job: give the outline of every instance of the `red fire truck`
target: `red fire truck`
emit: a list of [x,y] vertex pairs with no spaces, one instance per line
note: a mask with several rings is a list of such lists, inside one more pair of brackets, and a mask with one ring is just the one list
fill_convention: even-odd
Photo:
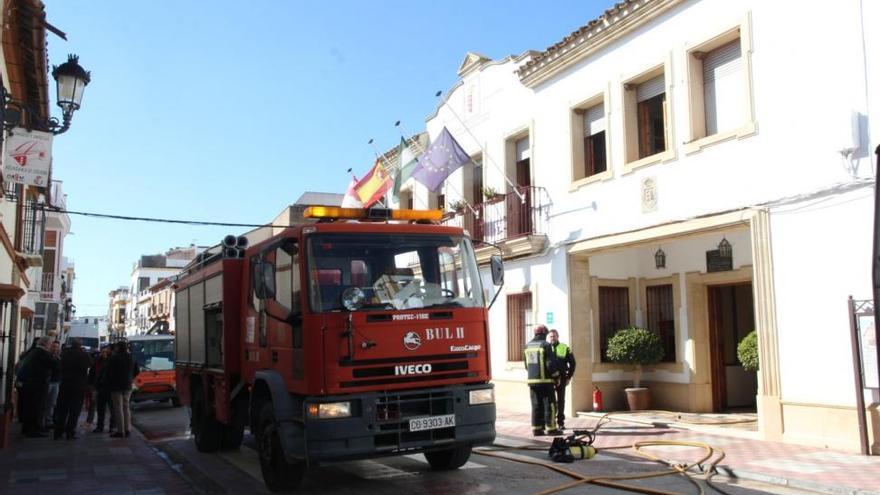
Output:
[[[324,462],[423,453],[432,469],[456,469],[468,461],[472,446],[494,441],[495,406],[490,374],[487,296],[466,230],[438,225],[440,211],[309,207],[304,214],[308,222],[287,228],[269,239],[246,248],[245,239],[228,236],[224,243],[199,257],[176,281],[176,379],[180,401],[190,406],[192,432],[198,450],[205,452],[240,447],[246,425],[256,437],[265,485],[274,491],[295,488],[307,467]],[[493,256],[490,262],[493,284],[503,284],[501,257]]]

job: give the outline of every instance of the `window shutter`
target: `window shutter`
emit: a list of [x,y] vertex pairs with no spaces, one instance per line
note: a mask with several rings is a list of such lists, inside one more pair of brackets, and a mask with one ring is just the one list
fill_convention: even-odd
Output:
[[644,101],[659,95],[665,93],[665,79],[663,74],[642,83],[637,86],[636,93],[637,101],[640,102]]
[[711,135],[723,130],[736,128],[743,123],[743,110],[744,100],[740,40],[738,39],[712,50],[703,60],[704,97],[705,107],[706,134]]
[[529,136],[524,138],[520,139],[515,142],[516,154],[516,162],[531,158],[530,157],[530,145]]
[[605,116],[604,103],[601,103],[586,110],[584,118],[584,124],[585,136],[589,136],[594,135],[605,130]]

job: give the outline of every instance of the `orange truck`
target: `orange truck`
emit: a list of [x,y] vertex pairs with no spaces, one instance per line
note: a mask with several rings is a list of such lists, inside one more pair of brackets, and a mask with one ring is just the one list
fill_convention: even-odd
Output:
[[131,398],[131,402],[140,402],[150,400],[167,401],[176,407],[180,406],[180,401],[177,394],[176,377],[174,369],[174,335],[139,335],[128,338],[132,353],[140,368],[140,372],[134,381]]
[[[496,411],[490,373],[487,295],[468,233],[460,228],[438,225],[441,211],[431,211],[310,207],[305,210],[303,224],[292,226],[255,245],[247,246],[246,239],[231,236],[195,260],[176,280],[176,379],[181,401],[190,406],[193,437],[200,452],[239,448],[246,427],[255,435],[264,482],[272,491],[297,487],[306,468],[326,462],[422,453],[433,469],[456,469],[467,462],[473,446],[494,442]],[[495,255],[490,261],[492,283],[503,284],[502,260]]]

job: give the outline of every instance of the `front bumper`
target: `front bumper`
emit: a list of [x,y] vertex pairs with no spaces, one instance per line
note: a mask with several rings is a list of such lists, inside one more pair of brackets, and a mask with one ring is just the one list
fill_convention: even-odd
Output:
[[[352,418],[318,419],[306,418],[303,423],[282,423],[280,428],[286,456],[290,462],[304,460],[310,463],[368,458],[434,450],[458,446],[489,444],[494,441],[496,410],[494,403],[470,406],[468,398],[470,390],[492,388],[492,384],[477,384],[412,391],[397,391],[386,393],[369,393],[322,397],[320,402],[350,401],[352,405]],[[455,427],[409,432],[409,419],[446,414],[455,414]],[[304,406],[315,400],[307,400]]]

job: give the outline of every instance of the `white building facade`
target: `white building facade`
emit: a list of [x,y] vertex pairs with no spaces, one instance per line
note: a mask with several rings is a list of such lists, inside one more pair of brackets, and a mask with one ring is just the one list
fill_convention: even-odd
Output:
[[[632,382],[632,371],[604,358],[605,342],[618,329],[631,326],[647,327],[661,334],[667,358],[644,373],[657,409],[699,412],[757,409],[762,438],[859,450],[847,297],[870,299],[873,193],[876,171],[872,150],[880,140],[880,125],[870,125],[880,112],[880,99],[869,98],[880,68],[880,39],[862,26],[880,14],[880,5],[853,1],[810,7],[775,2],[704,0],[631,0],[619,4],[547,50],[495,61],[469,53],[459,72],[461,79],[425,125],[432,139],[446,126],[474,160],[449,177],[441,198],[463,197],[473,205],[447,221],[466,226],[474,236],[501,245],[506,257],[506,283],[491,313],[493,374],[502,406],[523,408],[525,374],[518,353],[536,323],[546,323],[572,345],[579,367],[570,388],[569,413],[590,410],[593,386],[601,387],[610,408],[623,408],[622,389]],[[759,334],[759,372],[745,372],[736,358],[735,345],[753,329]],[[863,393],[871,411],[868,427],[877,450],[877,389]],[[505,196],[494,199],[477,197],[478,181]],[[437,199],[417,186],[415,204],[437,205]],[[494,248],[484,247],[478,251],[484,260]]]
[[[161,255],[143,255],[133,267],[131,275],[131,283],[128,293],[128,299],[125,304],[126,314],[124,325],[125,335],[141,335],[148,331],[157,320],[155,318],[151,320],[151,306],[153,293],[149,289],[159,282],[177,274],[205,248],[197,246],[190,246],[182,248],[174,248]],[[111,292],[111,298],[116,296]]]

